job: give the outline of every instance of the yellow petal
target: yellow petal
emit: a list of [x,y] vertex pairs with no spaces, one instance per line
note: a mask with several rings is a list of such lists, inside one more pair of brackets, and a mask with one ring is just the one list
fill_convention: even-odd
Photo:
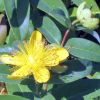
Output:
[[24,54],[28,53],[26,51],[27,48],[26,47],[27,43],[24,42],[24,44],[18,44],[19,51],[23,53]]
[[18,70],[14,72],[10,75],[8,75],[9,80],[10,79],[17,80],[22,79],[31,74],[31,70],[29,66],[24,66],[18,69]]
[[50,78],[50,73],[48,69],[44,68],[37,67],[37,68],[33,70],[34,79],[39,83],[46,83]]
[[57,54],[56,55],[56,50],[54,49],[50,50],[47,50],[45,53],[45,55],[43,59],[43,60],[45,64],[45,66],[55,66],[59,64],[59,58]]
[[66,49],[59,47],[55,47],[54,49],[54,47],[50,49],[48,47],[44,58],[44,62],[46,66],[55,66],[59,64],[59,62],[60,62],[66,59],[69,55],[68,51]]
[[66,49],[62,48],[58,48],[56,49],[56,53],[59,57],[59,60],[62,61],[66,59],[69,55],[68,51]]
[[15,56],[5,55],[1,55],[0,57],[0,61],[6,64],[14,65],[19,66],[21,66],[25,64],[25,56],[23,60],[23,56],[17,56],[19,55]]
[[35,30],[37,31],[33,31],[31,36],[30,39],[29,44],[32,45],[34,44],[34,41],[36,41],[40,42],[42,39],[42,35],[39,31]]

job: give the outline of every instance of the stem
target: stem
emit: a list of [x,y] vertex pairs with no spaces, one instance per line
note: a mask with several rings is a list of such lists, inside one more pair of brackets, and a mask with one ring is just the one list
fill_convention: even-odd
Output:
[[71,27],[78,22],[80,21],[76,19],[77,20],[74,20],[69,28],[69,30],[68,28],[64,34],[64,36],[61,43],[61,46],[64,46],[64,44],[69,32],[70,32]]
[[46,91],[47,91],[48,87],[48,85],[49,84],[45,83],[43,85],[43,90]]
[[35,84],[36,93],[35,91],[36,95],[40,96],[39,95],[39,89],[38,91],[39,86],[37,82]]
[[73,21],[72,24],[73,25],[74,25],[80,21],[77,19]]
[[70,30],[70,28],[67,30],[66,31],[64,34],[64,36],[61,43],[61,46],[63,46],[67,37]]

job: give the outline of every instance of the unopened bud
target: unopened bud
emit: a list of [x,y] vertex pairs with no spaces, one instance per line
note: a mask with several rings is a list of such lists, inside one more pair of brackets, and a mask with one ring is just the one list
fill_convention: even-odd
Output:
[[78,19],[80,23],[85,27],[91,30],[93,30],[97,28],[99,23],[99,19],[97,18],[93,18],[92,15],[92,11],[88,8],[85,7],[86,3],[87,2],[84,2],[80,4],[77,10],[77,21]]
[[87,9],[83,9],[81,15],[83,18],[84,19],[91,18],[92,14],[90,9],[86,8]]
[[93,30],[97,28],[98,28],[99,24],[99,19],[97,18],[89,18],[85,20],[84,20],[82,24],[83,26],[91,30]]

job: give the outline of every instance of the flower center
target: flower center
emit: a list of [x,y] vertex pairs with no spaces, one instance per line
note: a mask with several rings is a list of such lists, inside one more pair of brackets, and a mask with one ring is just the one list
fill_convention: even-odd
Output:
[[34,58],[30,55],[28,58],[30,64],[34,64],[35,62]]

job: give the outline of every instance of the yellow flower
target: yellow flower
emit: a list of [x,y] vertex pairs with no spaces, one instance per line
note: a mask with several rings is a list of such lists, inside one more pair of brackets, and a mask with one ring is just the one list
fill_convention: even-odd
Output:
[[42,34],[38,31],[34,31],[31,36],[30,40],[29,41],[24,43],[24,46],[19,45],[19,50],[14,54],[16,55],[1,55],[0,60],[2,62],[6,64],[14,65],[12,66],[15,68],[14,72],[10,75],[8,75],[8,78],[16,80],[18,79],[22,79],[30,75],[33,75],[35,80],[39,83],[43,83],[47,82],[50,78],[50,74],[49,70],[54,66],[56,66],[62,61],[66,59],[69,55],[68,51],[65,49],[61,47],[53,47],[49,45],[45,46],[43,42],[42,41]]

